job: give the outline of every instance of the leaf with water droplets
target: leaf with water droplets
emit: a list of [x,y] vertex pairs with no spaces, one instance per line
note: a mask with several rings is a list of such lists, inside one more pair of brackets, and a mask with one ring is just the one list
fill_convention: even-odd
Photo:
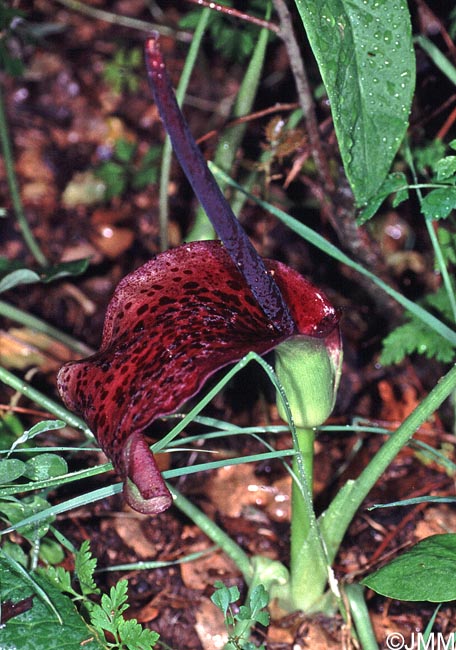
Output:
[[438,219],[447,217],[456,207],[456,187],[442,187],[442,188],[431,190],[424,198],[421,205],[421,210],[425,217],[433,219]]
[[295,0],[321,73],[331,105],[333,118],[344,167],[358,205],[364,204],[377,192],[386,176],[406,131],[415,81],[415,64],[409,11],[405,0],[392,3],[388,0]]

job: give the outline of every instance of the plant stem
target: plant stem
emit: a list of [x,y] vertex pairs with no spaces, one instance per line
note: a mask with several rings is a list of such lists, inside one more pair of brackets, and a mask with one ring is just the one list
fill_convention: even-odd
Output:
[[14,161],[8,128],[2,85],[0,82],[0,137],[4,160],[7,179],[12,202],[17,222],[22,234],[22,236],[29,250],[39,265],[45,268],[48,264],[47,260],[42,252],[29,226],[26,218],[21,200],[16,176],[14,168]]
[[298,43],[295,36],[290,13],[284,0],[274,0],[274,5],[280,19],[280,31],[282,39],[286,47],[298,94],[299,102],[304,114],[313,159],[316,165],[318,172],[327,192],[331,192],[335,190],[334,182],[330,173],[328,161],[322,146],[313,98]]
[[290,611],[302,610],[309,613],[313,611],[324,611],[333,604],[323,602],[325,586],[328,580],[329,565],[323,541],[313,508],[312,492],[314,431],[310,429],[296,429],[296,435],[293,440],[297,448],[297,452],[293,459],[293,471],[298,480],[294,479],[292,483],[292,502],[291,525],[290,558],[290,579],[288,584],[276,590],[281,606]]
[[4,301],[0,300],[0,314],[5,318],[15,321],[39,332],[43,333],[61,343],[82,356],[87,356],[95,353],[90,347],[68,335],[42,320]]
[[252,564],[247,554],[220,528],[199,509],[188,500],[173,486],[166,484],[174,499],[174,505],[186,515],[213,541],[230,557],[240,570],[247,584],[251,583],[254,573]]
[[358,584],[345,585],[344,590],[347,597],[350,608],[350,612],[354,622],[358,639],[360,643],[362,650],[378,650],[378,646],[373,629],[364,597],[364,590],[362,586]]
[[162,34],[182,41],[189,42],[192,40],[192,34],[184,31],[177,31],[164,25],[156,24],[133,18],[109,12],[105,10],[90,6],[78,0],[55,0],[60,4],[73,11],[76,11],[95,19],[137,30],[147,33],[154,30]]
[[[298,481],[294,479],[292,483],[291,510],[292,508],[291,523],[291,532],[290,567],[292,578],[294,574],[293,567],[296,566],[297,559],[309,532],[309,523],[307,513],[307,509],[304,502],[302,492]],[[302,429],[296,428],[296,435],[308,486],[312,491],[313,479],[313,469],[314,447],[315,433],[313,429]],[[292,462],[292,469],[295,476],[298,477],[298,456],[294,455]]]
[[168,76],[156,36],[148,39],[146,43],[146,61],[150,86],[162,120],[169,135],[176,155],[196,195],[199,199],[232,260],[241,273],[259,305],[275,329],[281,334],[291,334],[295,329],[295,324],[278,286],[273,277],[266,269],[264,263],[236,218],[208,167],[203,155],[197,146],[176,101],[170,80]]
[[207,7],[214,11],[226,14],[228,16],[237,18],[242,21],[250,23],[259,26],[275,33],[279,33],[280,29],[276,24],[269,21],[269,15],[266,19],[262,19],[243,12],[229,6],[206,0],[188,0],[191,2],[199,6]]
[[[435,220],[425,216],[425,222],[428,233],[434,252],[436,260],[450,304],[453,316],[453,319],[456,323],[456,301],[452,279],[449,273],[437,235],[434,229]],[[423,198],[421,190],[418,184],[418,178],[412,153],[408,142],[406,139],[404,149],[404,157],[411,171],[415,185],[416,192],[419,200],[420,206],[422,206]]]
[[[159,196],[159,212],[160,242],[161,250],[168,250],[168,224],[169,214],[168,191],[172,154],[172,145],[169,136],[167,135],[164,144],[160,177]],[[196,60],[200,45],[210,17],[210,10],[205,8],[202,12],[194,33],[176,93],[176,99],[179,106],[181,106],[184,100],[188,85]]]
[[[232,112],[232,118],[243,118],[251,112],[259,86],[267,47],[270,34],[267,29],[263,29],[260,33],[252,56],[241,84]],[[247,121],[236,122],[225,129],[218,143],[214,158],[214,163],[228,173],[231,171],[236,155],[245,133],[247,126]],[[187,241],[206,239],[214,239],[216,235],[213,227],[201,206],[198,206],[193,224],[186,237]],[[266,9],[266,20],[270,18],[272,4],[268,3]],[[234,214],[239,214],[234,207],[234,198],[231,202]],[[220,183],[221,190],[225,192],[226,184]],[[241,201],[245,201],[243,195]]]
[[[321,518],[320,527],[327,546],[327,550],[330,561],[333,561],[346,532],[357,511],[367,495],[380,477],[417,430],[440,406],[443,402],[456,389],[456,365],[454,365],[448,373],[442,377],[432,390],[412,412],[382,446],[356,480],[346,486],[345,494],[341,493],[343,498],[335,499]],[[337,507],[332,507],[337,500]]]
[[0,366],[0,381],[27,397],[39,405],[44,409],[58,418],[77,429],[82,430],[87,437],[93,438],[93,435],[85,422],[59,404],[49,398],[39,391],[35,389],[26,382],[4,368]]

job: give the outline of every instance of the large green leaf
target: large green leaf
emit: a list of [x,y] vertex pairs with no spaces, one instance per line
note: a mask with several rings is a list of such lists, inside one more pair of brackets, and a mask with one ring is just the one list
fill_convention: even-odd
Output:
[[59,613],[62,623],[60,623],[51,607],[33,589],[33,582],[26,581],[20,573],[13,570],[10,563],[0,556],[0,576],[2,611],[10,616],[7,621],[3,619],[0,631],[0,648],[17,648],[21,650],[75,650],[79,648],[86,650],[100,650],[104,647],[96,639],[92,630],[88,628],[84,621],[77,612],[70,598],[60,593],[54,586],[35,576],[32,579],[43,589]]
[[345,170],[358,204],[363,204],[376,193],[386,176],[407,128],[415,81],[415,64],[409,11],[405,0],[295,0],[316,59],[330,101],[335,128]]
[[456,534],[442,534],[430,536],[418,543],[409,551],[401,555],[388,564],[364,579],[362,583],[378,593],[393,599],[408,601],[448,602],[456,599],[456,583],[453,578],[456,571]]

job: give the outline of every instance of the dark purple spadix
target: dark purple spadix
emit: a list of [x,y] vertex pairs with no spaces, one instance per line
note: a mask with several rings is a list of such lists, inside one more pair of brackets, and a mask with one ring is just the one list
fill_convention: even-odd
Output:
[[173,149],[196,195],[206,212],[218,236],[225,246],[234,263],[239,268],[258,303],[274,327],[281,333],[291,333],[294,328],[293,320],[273,277],[268,273],[262,259],[258,254],[231,209],[208,167],[197,145],[179,108],[159,49],[158,36],[146,40],[146,62],[151,89],[162,120],[172,143]]
[[216,241],[194,242],[161,254],[123,279],[116,289],[106,314],[100,351],[87,359],[66,364],[58,374],[58,387],[65,404],[84,418],[124,482],[125,499],[134,509],[147,514],[157,514],[170,506],[172,499],[142,432],[157,418],[174,412],[199,391],[213,373],[228,364],[236,362],[252,350],[262,355],[292,337],[324,339],[337,327],[339,315],[320,291],[295,271],[280,263],[260,258],[225,200],[192,137],[176,103],[155,38],[147,41],[146,56],[150,81],[159,110],[179,161],[223,243]]

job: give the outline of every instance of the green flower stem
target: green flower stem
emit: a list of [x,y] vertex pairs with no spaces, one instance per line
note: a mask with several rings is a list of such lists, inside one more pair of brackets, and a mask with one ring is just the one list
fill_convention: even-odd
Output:
[[251,584],[254,574],[254,569],[249,557],[231,538],[197,507],[188,500],[174,487],[169,484],[166,484],[174,499],[174,505],[193,521],[200,529],[230,557],[240,570],[247,584]]
[[82,430],[87,437],[93,438],[93,435],[85,422],[56,402],[49,398],[39,391],[35,389],[23,380],[17,377],[6,369],[0,366],[0,382],[4,383],[33,401],[45,410],[65,422],[69,425],[77,429]]
[[[454,365],[448,373],[442,377],[432,390],[386,441],[355,481],[348,483],[334,500],[320,519],[320,529],[326,544],[329,560],[333,561],[345,534],[358,509],[367,495],[380,477],[401,450],[408,442],[416,431],[440,406],[456,388],[456,365]],[[312,563],[309,558],[308,571],[312,572]]]
[[[291,537],[290,562],[292,579],[294,574],[293,569],[296,565],[300,552],[309,533],[309,522],[307,513],[307,509],[298,480],[295,478],[292,482],[291,509],[292,513],[291,522]],[[296,428],[296,436],[301,454],[303,466],[309,488],[311,491],[313,483],[313,469],[314,447],[315,433],[313,429],[302,429]],[[292,467],[294,475],[298,477],[298,455],[293,456]],[[299,581],[299,576],[294,577]]]
[[[159,216],[160,238],[161,250],[167,250],[168,246],[168,223],[169,215],[168,192],[171,166],[172,152],[172,145],[169,137],[167,134],[165,141],[163,150],[159,189]],[[201,15],[194,33],[178,86],[176,90],[176,98],[180,107],[184,100],[190,78],[194,67],[202,39],[208,23],[211,11],[209,8],[203,8]]]
[[8,185],[17,222],[22,234],[22,236],[29,250],[39,265],[45,268],[48,264],[47,260],[42,252],[28,224],[23,208],[21,200],[16,176],[14,168],[14,159],[8,129],[2,85],[0,82],[0,137],[5,166]]
[[301,610],[310,613],[314,611],[325,611],[333,608],[332,600],[324,600],[324,592],[328,578],[329,564],[322,538],[313,507],[312,492],[314,431],[310,429],[301,429],[296,429],[295,444],[298,452],[293,458],[293,471],[296,478],[292,482],[291,539],[290,544],[290,579],[288,584],[277,588],[276,593],[282,607],[289,611]]
[[68,335],[38,318],[4,301],[0,300],[0,315],[4,317],[19,323],[44,334],[65,345],[72,350],[83,356],[89,356],[94,352],[90,347]]
[[[243,79],[231,114],[231,118],[239,118],[249,114],[253,106],[261,78],[266,50],[270,34],[269,29],[262,29],[260,33],[252,56]],[[228,173],[232,168],[238,150],[244,136],[247,124],[242,123],[225,130],[218,144],[214,158],[215,164]],[[212,239],[216,237],[214,229],[201,206],[199,206],[196,212],[194,223],[186,237],[187,242],[205,239]],[[265,16],[266,20],[270,19],[272,4],[268,3]],[[227,183],[219,182],[220,188],[224,191]],[[239,213],[232,204],[234,214]]]

